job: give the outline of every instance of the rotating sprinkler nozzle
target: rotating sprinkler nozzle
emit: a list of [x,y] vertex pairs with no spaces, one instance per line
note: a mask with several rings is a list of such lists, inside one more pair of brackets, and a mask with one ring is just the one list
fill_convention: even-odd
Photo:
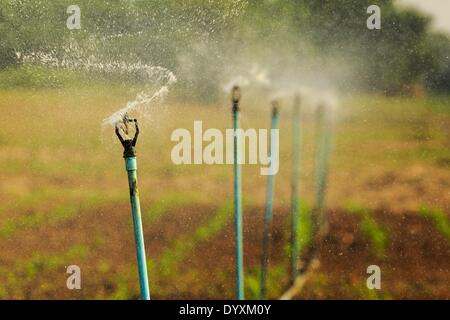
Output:
[[[125,113],[123,117],[122,121],[116,124],[115,131],[124,149],[123,157],[126,159],[131,157],[135,157],[136,153],[135,148],[136,143],[139,133],[139,127],[136,119],[132,119],[127,116],[129,115]],[[135,136],[131,139],[129,136],[129,125],[131,122],[135,122]],[[125,138],[121,135],[120,131],[124,133]]]
[[125,113],[122,120],[124,122],[122,123],[128,124],[130,122],[137,122],[137,119],[131,118],[128,116],[128,113]]
[[245,299],[244,294],[244,278],[243,255],[242,212],[241,174],[240,161],[241,157],[239,148],[240,144],[238,131],[239,127],[239,117],[240,109],[239,105],[241,96],[241,89],[237,86],[232,87],[232,108],[233,120],[234,142],[234,204],[235,226],[236,265],[236,296],[239,301]]
[[239,104],[241,97],[241,90],[239,86],[233,86],[232,91],[232,97],[233,107],[233,111],[234,111],[236,107],[236,110],[240,109],[239,108]]
[[293,283],[298,275],[299,240],[298,240],[300,209],[299,183],[300,175],[300,146],[301,142],[300,131],[300,104],[301,102],[299,94],[294,97],[292,124],[292,170],[291,193],[291,220],[292,218],[291,227],[291,282]]
[[[125,160],[125,164],[128,175],[130,198],[134,231],[136,249],[139,275],[141,298],[144,300],[150,300],[150,292],[149,288],[144,240],[141,215],[139,197],[137,183],[137,169],[136,152],[135,147],[139,133],[139,127],[136,119],[130,119],[126,113],[121,122],[116,125],[115,131],[124,149],[123,156]],[[134,121],[135,127],[135,134],[133,138],[129,138],[129,124]],[[123,132],[124,136],[122,136],[121,131]]]
[[278,100],[273,100],[272,103],[272,117],[274,116],[278,116],[280,108]]
[[[272,222],[274,183],[274,178],[275,174],[272,173],[268,175],[266,202],[265,216],[262,247],[261,271],[260,299],[265,299],[267,278],[269,259],[270,230],[271,222]],[[279,125],[279,104],[277,100],[273,100],[272,105],[271,129],[278,129]],[[278,148],[276,139],[271,139],[270,150],[270,154],[273,150],[277,150]]]

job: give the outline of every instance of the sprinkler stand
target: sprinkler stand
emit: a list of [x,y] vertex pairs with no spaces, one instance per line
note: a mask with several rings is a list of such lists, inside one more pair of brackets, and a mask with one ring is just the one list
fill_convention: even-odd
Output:
[[326,231],[328,227],[328,222],[325,213],[325,202],[328,174],[328,164],[330,152],[331,137],[330,126],[331,128],[329,109],[326,105],[322,104],[318,106],[317,113],[317,138],[316,161],[315,175],[316,179],[315,186],[316,184],[316,190],[315,195],[316,201],[313,214],[314,218],[313,226],[315,230],[314,236],[321,237]]
[[299,240],[299,225],[300,211],[299,190],[300,168],[300,140],[301,142],[300,133],[300,96],[296,95],[294,98],[293,112],[292,131],[292,163],[291,202],[291,217],[292,221],[291,226],[291,282],[294,282],[298,275]]
[[[268,177],[265,217],[263,235],[262,249],[261,272],[260,297],[261,300],[265,299],[269,259],[270,233],[270,228],[272,220],[273,212],[274,178],[275,174],[270,173]],[[272,104],[271,129],[278,129],[279,125],[279,107],[277,101],[273,101]],[[276,139],[271,139],[271,144],[270,151],[278,149],[275,144],[277,143]]]
[[[137,166],[135,146],[139,132],[138,124],[136,119],[131,119],[125,114],[122,123],[124,127],[122,130],[127,138],[124,139],[120,133],[119,127],[117,124],[115,132],[124,148],[123,156],[125,160],[125,165],[128,177],[133,224],[137,257],[139,275],[141,296],[142,300],[150,300],[150,292],[149,288],[144,240],[142,223],[139,196],[137,184]],[[136,130],[134,138],[131,140],[128,136],[128,124],[134,121]]]
[[244,291],[244,278],[243,255],[243,243],[242,220],[242,201],[241,182],[240,151],[241,153],[240,146],[239,135],[237,131],[239,127],[239,117],[240,109],[239,104],[241,96],[240,88],[238,86],[234,86],[232,90],[232,109],[233,119],[234,141],[234,203],[235,225],[235,235],[236,257],[236,298],[239,300],[245,300]]

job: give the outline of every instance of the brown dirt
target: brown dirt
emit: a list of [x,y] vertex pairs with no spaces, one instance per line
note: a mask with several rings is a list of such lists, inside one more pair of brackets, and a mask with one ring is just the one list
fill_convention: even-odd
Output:
[[[370,298],[391,299],[450,299],[450,277],[449,270],[450,242],[440,234],[432,223],[413,212],[407,212],[403,214],[394,214],[384,211],[378,211],[373,214],[378,224],[387,229],[389,242],[384,256],[380,257],[376,255],[368,238],[359,228],[359,217],[344,211],[330,211],[330,233],[320,245],[318,251],[320,266],[302,292],[296,297],[302,299],[366,299]],[[198,245],[196,251],[202,253],[199,257],[196,253],[177,270],[182,274],[187,274],[191,270],[202,270],[188,292],[175,291],[170,295],[159,298],[218,298],[234,298],[234,265],[233,224],[229,223],[225,229],[214,239]],[[262,221],[263,208],[253,208],[246,213],[244,222],[247,227],[244,233],[245,265],[247,269],[259,266],[260,256]],[[272,236],[271,264],[288,264],[285,247],[289,237],[288,228],[288,210],[282,209],[275,212]],[[380,266],[382,274],[382,290],[369,292],[365,285],[367,277],[366,268],[373,264]],[[226,275],[221,282],[218,276],[220,272]],[[288,285],[288,274],[281,281]]]
[[[68,290],[65,286],[65,266],[60,267],[56,270],[46,270],[30,283],[22,283],[25,292],[18,296],[11,296],[10,298],[48,299],[87,298],[105,298],[104,294],[99,296],[95,292],[102,292],[106,295],[111,294],[116,287],[114,280],[115,275],[128,272],[127,267],[135,264],[135,253],[129,204],[118,204],[112,207],[105,207],[99,208],[94,211],[80,211],[79,215],[53,226],[45,225],[32,230],[26,229],[18,231],[11,238],[2,238],[0,242],[0,266],[14,270],[21,267],[19,261],[26,261],[36,253],[43,256],[55,256],[62,255],[70,249],[72,245],[83,244],[89,248],[88,257],[67,261],[67,265],[74,264],[79,265],[83,272],[83,286],[85,290]],[[205,222],[209,214],[216,209],[206,206],[186,206],[173,209],[163,218],[150,225],[144,225],[147,253],[148,257],[157,256],[175,239],[181,235],[192,233],[197,227]],[[99,263],[106,261],[110,267],[108,272],[100,274],[98,270]],[[34,286],[45,287],[45,290],[35,290]]]
[[[413,212],[395,214],[385,211],[377,211],[373,214],[377,222],[388,230],[389,244],[384,257],[376,257],[370,242],[360,229],[358,216],[332,209],[329,213],[330,221],[330,233],[317,249],[320,266],[298,297],[302,299],[360,299],[375,297],[365,287],[366,269],[371,264],[379,265],[382,272],[382,289],[375,293],[376,298],[413,299],[450,298],[449,275],[450,244],[448,240],[440,235],[432,223]],[[83,271],[83,290],[73,291],[65,289],[65,269],[45,271],[36,279],[23,285],[24,294],[9,298],[35,298],[84,299],[107,298],[118,289],[117,277],[125,276],[132,293],[128,298],[136,298],[138,291],[133,237],[128,205],[121,204],[113,207],[101,208],[93,212],[80,212],[79,216],[56,226],[46,226],[30,232],[19,232],[9,239],[2,239],[0,248],[2,253],[0,261],[2,267],[15,268],[14,262],[23,260],[35,253],[48,254],[62,253],[75,243],[82,243],[89,247],[88,256],[78,261],[68,261],[67,264],[79,264]],[[211,239],[197,243],[194,249],[175,265],[175,273],[163,276],[153,269],[150,273],[154,288],[153,299],[196,299],[205,298],[232,299],[234,295],[234,236],[233,215],[230,211],[229,223]],[[183,235],[188,236],[212,217],[218,208],[204,205],[191,205],[170,210],[163,219],[145,227],[145,235],[148,257],[156,263],[155,269],[160,269],[159,258],[164,250],[173,247],[173,241]],[[244,219],[245,263],[246,271],[257,268],[260,262],[261,238],[263,207],[254,207],[246,210]],[[274,212],[270,265],[289,265],[285,249],[289,238],[289,209],[276,208]],[[287,288],[288,273],[278,281]],[[106,261],[109,267],[101,272],[100,264]]]
[[409,212],[399,215],[393,215],[384,211],[375,212],[375,218],[380,225],[387,228],[389,240],[385,255],[379,258],[375,255],[367,238],[358,227],[358,218],[345,212],[335,211],[330,213],[330,233],[320,246],[318,256],[321,263],[317,276],[307,284],[304,290],[298,297],[304,299],[358,299],[370,297],[365,285],[367,277],[366,268],[373,263],[381,268],[382,290],[371,292],[378,298],[409,299],[450,299],[450,244],[448,240],[438,233],[433,224],[415,213]]

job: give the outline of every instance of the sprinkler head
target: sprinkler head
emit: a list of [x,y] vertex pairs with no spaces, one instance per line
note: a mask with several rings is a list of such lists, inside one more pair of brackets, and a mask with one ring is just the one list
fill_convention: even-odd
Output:
[[325,104],[321,103],[319,104],[318,105],[316,111],[317,114],[320,115],[324,115],[326,110],[326,108]]
[[241,98],[241,90],[239,86],[235,85],[232,89],[232,99],[233,105],[237,105],[239,102]]
[[239,104],[241,96],[241,90],[239,86],[235,85],[232,89],[232,94],[233,112],[235,112],[239,111]]
[[301,98],[300,94],[296,94],[294,97],[294,105],[297,109],[297,106],[299,109],[301,102]]
[[122,120],[117,123],[116,124],[116,128],[120,128],[127,136],[129,133],[129,123],[135,122],[136,123],[137,123],[137,119],[134,119],[129,117],[128,113],[125,113],[122,118]]
[[300,113],[301,98],[299,94],[296,94],[294,97],[293,112],[294,116],[298,118]]
[[279,110],[280,108],[278,100],[274,100],[271,102],[272,106],[272,113],[275,115],[279,113]]
[[324,102],[322,102],[317,105],[316,114],[316,116],[319,121],[323,121],[329,124],[332,119],[332,110],[330,107],[330,105]]
[[128,113],[125,113],[122,120],[124,124],[127,124],[129,122],[137,122],[137,119],[131,118],[128,116]]
[[[137,119],[133,119],[129,118],[127,113],[125,113],[122,120],[116,124],[115,132],[121,143],[124,149],[124,153],[123,154],[124,158],[134,157],[136,154],[135,147],[139,133],[139,128],[138,124]],[[134,138],[129,137],[129,129],[128,125],[130,122],[134,122],[136,131],[135,132]],[[124,138],[120,133],[120,128],[126,134]]]

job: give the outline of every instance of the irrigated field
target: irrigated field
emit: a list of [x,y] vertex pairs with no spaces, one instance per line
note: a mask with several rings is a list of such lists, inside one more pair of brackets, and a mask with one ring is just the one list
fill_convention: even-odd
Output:
[[[88,88],[69,88],[58,90],[33,90],[17,89],[0,91],[0,109],[2,116],[0,141],[0,298],[126,299],[139,297],[127,180],[121,150],[110,128],[102,131],[101,120],[134,96],[124,87],[95,86]],[[331,163],[327,206],[330,217],[330,233],[320,245],[318,255],[320,265],[297,298],[450,298],[450,230],[448,216],[450,209],[450,98],[414,99],[370,96],[344,99],[336,117],[334,147]],[[166,106],[153,108],[150,119],[140,119],[142,129],[138,144],[138,174],[151,288],[153,298],[234,298],[234,278],[232,165],[173,165],[169,155],[175,143],[170,141],[171,132],[178,127],[193,130],[193,120],[203,120],[203,126],[223,129],[231,127],[231,113],[227,97],[220,104],[205,106],[168,102]],[[280,169],[276,182],[271,268],[268,281],[269,297],[278,298],[288,286],[288,256],[291,156],[290,101],[284,101],[282,112],[280,138]],[[256,298],[259,286],[258,276],[266,177],[259,175],[259,166],[245,165],[243,169],[245,263],[247,298]],[[304,112],[301,193],[305,211],[313,203],[314,185],[314,124],[311,112]],[[242,127],[268,128],[269,123],[269,106],[260,105],[244,95]],[[374,292],[366,288],[366,267],[374,263],[382,269],[382,289]],[[80,265],[82,274],[82,290],[67,290],[65,266]]]

